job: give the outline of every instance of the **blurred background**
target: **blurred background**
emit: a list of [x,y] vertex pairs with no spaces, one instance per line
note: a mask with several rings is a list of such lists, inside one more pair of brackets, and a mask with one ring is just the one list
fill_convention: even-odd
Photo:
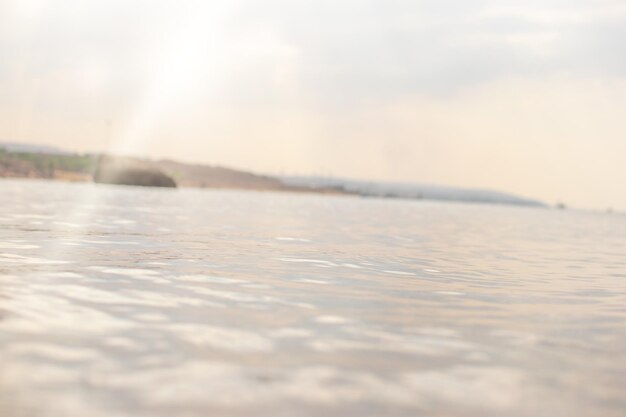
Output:
[[626,176],[626,125],[622,122],[626,101],[626,4],[620,0],[473,1],[323,0],[312,2],[277,0],[201,1],[139,0],[135,1],[51,0],[0,0],[0,141],[6,144],[38,144],[78,153],[107,153],[224,166],[276,176],[306,176],[430,184],[502,190],[554,204],[561,201],[573,206],[596,209],[626,209],[626,195],[621,192]]

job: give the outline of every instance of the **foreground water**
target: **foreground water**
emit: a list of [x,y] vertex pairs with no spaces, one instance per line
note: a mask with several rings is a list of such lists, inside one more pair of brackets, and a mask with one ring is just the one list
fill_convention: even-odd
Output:
[[24,181],[2,181],[0,213],[0,415],[4,417],[320,416],[625,416],[626,406],[626,220],[624,216],[523,208],[263,193],[186,190],[162,190]]

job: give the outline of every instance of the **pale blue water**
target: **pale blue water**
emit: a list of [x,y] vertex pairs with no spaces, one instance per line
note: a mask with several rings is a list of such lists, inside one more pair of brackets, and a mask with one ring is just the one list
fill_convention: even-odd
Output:
[[24,181],[0,181],[0,417],[323,416],[626,416],[626,220],[625,216],[526,208],[249,192],[148,189]]

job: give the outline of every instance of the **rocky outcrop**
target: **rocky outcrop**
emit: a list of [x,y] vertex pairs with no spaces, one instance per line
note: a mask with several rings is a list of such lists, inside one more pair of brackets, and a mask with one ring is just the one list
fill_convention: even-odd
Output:
[[135,161],[128,159],[122,158],[100,157],[94,173],[93,178],[95,183],[139,186],[177,188],[177,184],[172,178],[156,168],[147,164],[140,164]]

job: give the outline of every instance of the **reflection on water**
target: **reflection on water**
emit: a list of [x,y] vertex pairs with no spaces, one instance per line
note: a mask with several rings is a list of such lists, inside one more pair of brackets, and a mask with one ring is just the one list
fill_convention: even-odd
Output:
[[522,208],[219,191],[157,190],[56,183],[0,181],[3,203],[0,207],[0,413],[3,417],[198,416],[382,416],[622,416],[626,414],[626,225],[625,217]]

